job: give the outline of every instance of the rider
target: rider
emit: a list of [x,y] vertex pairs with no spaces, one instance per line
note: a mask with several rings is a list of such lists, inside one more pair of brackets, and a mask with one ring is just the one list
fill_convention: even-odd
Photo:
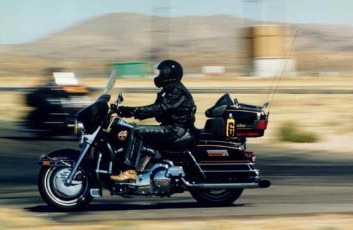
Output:
[[147,144],[154,145],[159,144],[163,144],[167,145],[177,139],[183,136],[187,131],[193,127],[195,119],[194,115],[196,108],[193,98],[189,91],[181,82],[183,74],[183,68],[179,63],[173,60],[165,60],[159,63],[156,68],[159,75],[154,78],[154,82],[157,87],[162,89],[157,95],[156,101],[150,105],[138,107],[119,106],[119,116],[124,117],[133,117],[141,120],[154,117],[161,125],[137,125],[134,129],[133,139],[130,151],[126,151],[123,164],[125,167],[123,172],[118,175],[112,175],[110,180],[121,182],[123,181],[136,180],[137,174],[136,169],[139,169],[139,159],[142,146],[142,141]]

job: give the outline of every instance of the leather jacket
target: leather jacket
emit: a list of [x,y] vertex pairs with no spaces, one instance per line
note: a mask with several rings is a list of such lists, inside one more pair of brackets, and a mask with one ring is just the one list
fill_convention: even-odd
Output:
[[159,122],[161,122],[161,125],[175,125],[187,129],[192,127],[194,123],[195,119],[195,115],[196,107],[192,96],[188,90],[181,82],[173,84],[169,84],[163,87],[163,88],[157,95],[156,101],[150,105],[140,107],[136,107],[134,117],[141,120],[154,117]]

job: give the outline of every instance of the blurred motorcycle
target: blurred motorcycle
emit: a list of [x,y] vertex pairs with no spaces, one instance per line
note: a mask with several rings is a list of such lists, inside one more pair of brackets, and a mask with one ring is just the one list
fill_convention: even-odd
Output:
[[24,124],[28,131],[35,132],[44,135],[72,135],[72,131],[75,123],[75,114],[83,108],[87,106],[92,102],[88,96],[90,91],[87,87],[80,85],[72,72],[53,72],[53,80],[27,94],[25,99],[27,105],[33,108],[33,109],[26,117]]

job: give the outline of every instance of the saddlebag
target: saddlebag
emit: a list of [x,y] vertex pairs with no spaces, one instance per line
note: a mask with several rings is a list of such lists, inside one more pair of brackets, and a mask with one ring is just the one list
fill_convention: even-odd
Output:
[[210,118],[206,122],[205,127],[205,131],[211,133],[216,137],[230,139],[234,138],[234,139],[242,137],[260,137],[264,135],[264,132],[267,127],[268,120],[268,116],[262,108],[257,106],[242,104],[234,104],[229,95],[230,94],[225,94],[219,99],[215,105],[206,111],[206,116]]
[[219,141],[213,141],[210,140],[206,141],[199,141],[196,146],[194,153],[194,155],[201,169],[206,177],[219,178],[240,177],[244,176],[246,177],[253,176],[257,176],[257,171],[254,167],[252,160],[245,151],[241,149],[240,145],[234,143]]

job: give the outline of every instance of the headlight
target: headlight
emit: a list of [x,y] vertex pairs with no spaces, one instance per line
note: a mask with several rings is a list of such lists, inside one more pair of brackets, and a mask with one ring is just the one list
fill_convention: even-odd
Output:
[[84,130],[84,126],[82,122],[81,122],[76,119],[75,122],[74,130],[74,134],[78,135],[79,134]]

